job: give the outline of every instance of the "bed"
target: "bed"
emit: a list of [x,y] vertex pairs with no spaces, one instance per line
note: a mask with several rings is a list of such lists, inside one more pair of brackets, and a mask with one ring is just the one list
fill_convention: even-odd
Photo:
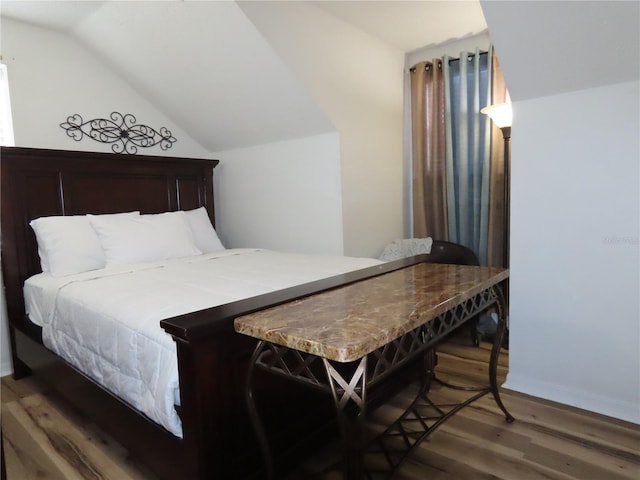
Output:
[[[135,211],[145,215],[204,210],[214,223],[213,182],[214,160],[1,147],[2,266],[8,313],[10,343],[15,379],[34,374],[46,381],[62,396],[111,435],[161,479],[259,478],[262,474],[258,450],[242,398],[247,367],[255,342],[234,332],[233,321],[238,316],[394,270],[419,261],[415,257],[386,263],[354,263],[347,272],[330,270],[313,278],[302,275],[297,282],[247,290],[239,296],[227,295],[209,307],[202,305],[194,311],[169,310],[161,317],[148,319],[169,342],[174,361],[176,390],[165,395],[178,423],[172,426],[142,412],[135,400],[116,393],[62,355],[68,346],[63,345],[58,355],[44,345],[48,335],[42,320],[34,322],[34,312],[47,311],[34,292],[44,288],[38,246],[30,221],[42,217],[110,214]],[[258,377],[254,389],[259,408],[268,413],[270,440],[280,454],[276,461],[285,472],[317,445],[336,433],[331,404],[318,397],[309,398],[308,390],[286,384],[286,399],[273,397],[273,380],[262,383]],[[261,263],[259,258],[275,254],[256,249],[205,254],[200,261],[223,262],[230,257],[242,258],[253,279],[257,273],[250,268]],[[413,376],[411,367],[405,373],[380,386],[370,396],[372,404],[380,403]],[[108,293],[107,284],[121,281],[110,276],[95,288],[96,298]],[[147,284],[148,293],[154,294],[155,283],[137,279],[132,282]],[[147,264],[141,275],[148,275],[156,266]],[[86,314],[80,310],[74,322],[80,323]],[[82,282],[71,282],[73,288],[84,288]]]

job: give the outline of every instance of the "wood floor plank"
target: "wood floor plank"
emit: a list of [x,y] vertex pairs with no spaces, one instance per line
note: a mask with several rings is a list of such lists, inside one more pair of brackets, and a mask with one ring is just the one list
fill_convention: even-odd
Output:
[[[492,349],[492,344],[482,341],[477,347],[471,346],[470,342],[463,337],[457,336],[448,341],[438,345],[437,350],[439,355],[446,355],[457,358],[462,359],[474,360],[487,363]],[[498,359],[498,365],[504,367],[508,367],[508,350],[502,348],[501,353]]]
[[101,480],[115,478],[125,478],[133,480],[143,480],[145,476],[137,472],[125,463],[105,453],[105,445],[93,437],[86,435],[82,428],[65,417],[41,394],[32,394],[16,402],[6,405],[7,412],[14,416],[31,437],[37,439],[39,445],[46,457],[53,459],[56,467],[66,479],[76,478],[88,480]]
[[607,465],[596,462],[591,457],[582,455],[576,456],[569,453],[568,448],[556,449],[546,442],[542,445],[536,442],[525,432],[518,431],[516,421],[506,429],[499,425],[478,421],[472,418],[466,413],[459,415],[446,424],[445,430],[470,441],[513,449],[524,453],[521,458],[566,474],[574,478],[580,478],[586,480],[597,480],[605,478],[609,480],[622,480],[626,478],[623,472],[618,472]]
[[3,405],[2,420],[2,426],[7,467],[7,474],[8,480],[27,478],[44,478],[54,480],[82,480],[84,479],[52,449],[45,435],[39,431],[17,401]]
[[[568,433],[557,428],[558,422],[554,417],[557,410],[562,415],[567,407],[550,404],[541,404],[536,400],[526,399],[538,409],[549,409],[542,417],[549,417],[546,427],[539,425],[517,421],[505,428],[503,414],[488,395],[472,406],[457,414],[443,429],[456,430],[458,434],[471,435],[473,431],[483,432],[475,441],[514,446],[527,453],[523,458],[557,472],[567,474],[570,478],[591,479],[633,479],[640,478],[640,465],[638,461],[638,446],[640,446],[639,427],[618,421],[610,423],[608,418],[591,413],[578,410],[570,413],[578,418],[577,423],[591,427],[591,434],[584,435],[578,430]],[[417,391],[417,386],[409,394],[397,396],[395,404],[385,406],[380,412],[383,417],[395,418],[409,402],[412,395]],[[446,389],[436,389],[431,393],[436,399],[446,402],[460,401],[463,394]],[[620,450],[610,445],[611,440],[601,441],[610,434],[615,438],[621,438],[623,444],[632,445],[631,450]],[[464,368],[465,360],[458,359],[447,367],[455,372],[457,368]],[[511,400],[508,393],[503,393],[503,399],[508,406]],[[470,425],[466,418],[474,419],[478,425]],[[459,428],[456,424],[463,424],[465,428]],[[521,398],[514,398],[514,403],[518,402]],[[522,414],[524,410],[518,409],[517,413]],[[500,423],[495,426],[496,418]],[[592,434],[597,429],[598,435]],[[464,371],[463,376],[469,373]]]
[[[558,437],[567,441],[580,442],[587,444],[597,444],[599,449],[608,450],[608,454],[637,459],[639,455],[640,435],[640,427],[630,424],[623,425],[607,417],[590,412],[582,411],[578,412],[566,409],[559,405],[549,405],[521,395],[516,396],[503,392],[503,398],[511,413],[522,423],[526,424],[530,429],[545,432],[556,431]],[[492,412],[499,412],[498,407],[491,403],[482,404],[482,408]]]
[[[26,452],[20,448],[16,451],[14,443],[5,442],[3,446],[4,450],[6,465],[6,471],[7,479],[11,480],[15,479],[26,480],[65,480],[56,474],[53,474],[45,468],[35,462],[31,456],[25,454]],[[19,439],[20,437],[13,434],[12,439]],[[15,443],[21,446],[26,443],[21,442]]]
[[[542,447],[553,452],[559,452],[570,461],[574,459],[590,463],[607,471],[606,478],[614,474],[614,478],[627,478],[636,479],[640,470],[640,460],[635,456],[630,456],[625,453],[619,455],[604,447],[602,443],[587,443],[576,437],[568,439],[566,434],[556,429],[543,430],[534,428],[521,421],[516,421],[504,429],[499,425],[495,426],[495,412],[473,406],[461,412],[456,416],[462,419],[471,419],[479,423],[479,428],[488,432],[494,429],[498,432],[496,441],[506,441],[509,437],[501,432],[506,430],[511,433],[525,436],[531,444],[522,450],[528,453]],[[465,421],[456,419],[450,423],[452,428],[458,428],[458,423]]]
[[432,450],[425,449],[407,459],[394,479],[413,480],[419,479],[440,480],[494,480],[498,478],[492,473],[480,471],[465,463],[464,458],[450,458],[442,455]]
[[[591,459],[594,463],[604,465],[611,473],[640,479],[640,428],[632,424],[622,425],[618,424],[610,425],[610,419],[590,412],[566,412],[565,416],[561,407],[539,403],[534,400],[526,399],[521,396],[512,398],[503,392],[503,400],[517,421],[505,428],[524,433],[535,440],[534,444],[538,446],[554,447],[555,451],[563,451],[565,455]],[[502,413],[488,396],[458,414],[464,416],[468,416],[488,422],[494,422]],[[437,398],[445,400],[456,398],[450,391],[443,389]],[[594,436],[593,431],[601,432]],[[569,420],[573,415],[578,418]]]
[[[431,438],[419,447],[419,455],[423,455],[426,450],[433,451],[449,459],[461,461],[471,469],[491,475],[495,478],[507,480],[566,480],[574,478],[561,472],[554,471],[543,465],[528,461],[522,458],[521,452],[499,446],[473,441],[452,433],[443,428],[435,433]],[[460,477],[460,480],[471,480],[476,478],[474,472],[469,478]]]
[[[592,439],[586,440],[574,434],[570,434],[554,427],[545,429],[535,428],[523,421],[517,421],[508,427],[510,431],[527,436],[532,443],[531,451],[537,447],[543,447],[575,459],[587,461],[605,469],[612,474],[619,475],[623,478],[637,478],[640,471],[640,458],[637,452],[610,448],[607,441],[603,439]],[[464,417],[468,417],[488,425],[493,422],[494,413],[485,409],[471,408],[460,413]]]
[[10,376],[4,376],[0,381],[0,400],[2,404],[18,400],[34,393],[43,392],[45,389],[43,385],[32,378],[26,378],[16,381]]
[[[392,480],[635,480],[640,479],[640,427],[630,423],[503,389],[500,396],[517,421],[509,425],[490,394],[459,412],[412,452],[394,476]],[[130,456],[128,452],[84,417],[47,392],[41,385],[28,379],[17,381],[4,377],[2,381],[2,421],[9,480],[77,480],[154,480]],[[439,347],[437,376],[447,382],[486,384],[490,345],[484,343],[474,348],[465,335]],[[418,393],[418,385],[413,383],[389,402],[371,413],[372,430],[382,431],[402,413]],[[335,443],[317,452],[286,480],[307,480],[312,472],[317,472],[339,458],[339,444]],[[458,403],[470,393],[451,390],[434,382],[428,395],[437,403]],[[498,370],[499,381],[503,382],[508,370],[508,351],[502,351]],[[339,480],[342,475],[335,471],[315,478],[322,480]]]

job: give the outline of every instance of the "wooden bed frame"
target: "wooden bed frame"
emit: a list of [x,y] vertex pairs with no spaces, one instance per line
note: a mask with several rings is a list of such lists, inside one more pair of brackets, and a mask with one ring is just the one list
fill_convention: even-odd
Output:
[[[177,438],[75,369],[44,347],[40,327],[30,322],[25,314],[22,287],[27,278],[41,271],[35,237],[28,223],[39,216],[111,213],[136,210],[146,213],[193,209],[204,205],[214,221],[213,172],[218,160],[193,159],[7,147],[0,150],[1,188],[2,267],[8,313],[9,333],[15,379],[36,374],[120,443],[136,458],[162,479],[223,479],[258,478],[262,476],[259,452],[247,415],[244,397],[246,370],[255,342],[233,331],[233,319],[237,316],[410,265],[418,260],[406,259],[375,267],[164,320],[160,325],[177,343],[183,438]],[[308,389],[286,384],[286,399],[274,397],[274,378],[253,384],[259,410],[268,413],[268,429],[280,472],[289,470],[320,442],[335,434],[334,415],[330,399],[308,398]],[[380,403],[407,382],[399,377],[368,395],[374,404]]]

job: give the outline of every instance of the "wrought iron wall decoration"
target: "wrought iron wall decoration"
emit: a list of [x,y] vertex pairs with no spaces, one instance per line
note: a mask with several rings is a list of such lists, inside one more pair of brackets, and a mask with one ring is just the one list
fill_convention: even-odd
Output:
[[76,141],[80,141],[85,135],[101,143],[111,143],[112,152],[136,154],[138,147],[146,148],[158,145],[164,150],[171,148],[176,139],[167,128],[163,127],[158,131],[151,127],[144,125],[136,125],[136,118],[131,114],[122,115],[118,112],[111,112],[110,119],[100,118],[84,121],[78,113],[68,117],[66,122],[59,124],[66,131],[67,135]]

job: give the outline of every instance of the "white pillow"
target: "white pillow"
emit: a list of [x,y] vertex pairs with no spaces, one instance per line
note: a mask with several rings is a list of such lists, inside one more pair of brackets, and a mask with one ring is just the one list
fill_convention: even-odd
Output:
[[225,250],[225,248],[219,239],[210,219],[205,207],[201,207],[196,209],[185,211],[186,217],[190,226],[196,246],[204,253],[210,253]]
[[423,254],[430,254],[433,242],[432,237],[428,237],[422,238],[401,239],[393,241],[385,247],[382,253],[378,258],[383,261],[391,261],[416,255]]
[[[30,222],[30,226],[34,231],[36,236],[42,271],[57,277],[99,269],[105,267],[105,256],[99,240],[86,215],[78,215],[74,216],[59,216],[41,217]],[[100,217],[116,217],[138,216],[138,211],[119,214],[100,215]]]
[[107,266],[145,262],[197,255],[202,253],[196,246],[184,212],[180,211],[126,218],[104,218],[89,215],[89,219],[93,228],[97,234],[105,254]]

